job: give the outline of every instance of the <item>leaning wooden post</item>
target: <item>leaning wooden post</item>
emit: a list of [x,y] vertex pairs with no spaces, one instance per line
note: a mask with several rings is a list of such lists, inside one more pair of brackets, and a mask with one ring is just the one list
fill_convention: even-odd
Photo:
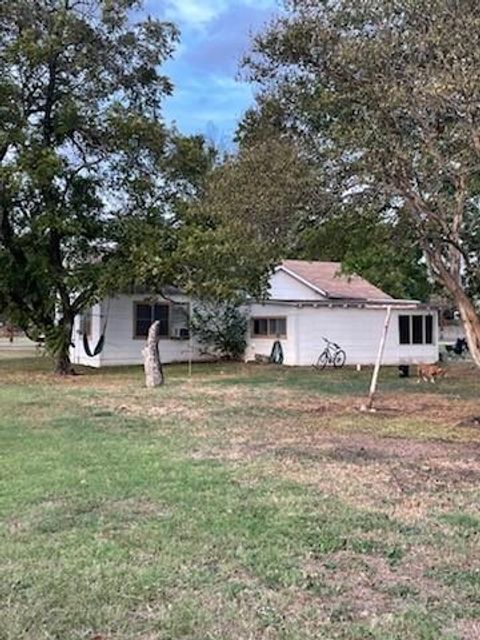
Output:
[[146,387],[151,388],[161,386],[164,382],[163,370],[160,357],[158,346],[160,335],[160,321],[154,321],[149,329],[146,344],[142,352],[144,359],[144,366]]
[[373,406],[377,384],[379,372],[383,357],[386,341],[387,334],[391,317],[392,307],[388,305],[381,338],[377,355],[377,358],[372,376],[368,400],[366,405],[362,405],[361,409],[364,411],[369,411],[373,410]]

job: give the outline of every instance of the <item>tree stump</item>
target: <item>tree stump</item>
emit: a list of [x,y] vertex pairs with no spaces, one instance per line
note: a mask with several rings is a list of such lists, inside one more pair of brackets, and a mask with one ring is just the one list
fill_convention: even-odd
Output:
[[163,370],[160,358],[158,345],[160,334],[160,321],[154,321],[149,329],[146,344],[142,352],[144,360],[144,366],[146,387],[153,388],[160,386],[164,383],[164,379]]

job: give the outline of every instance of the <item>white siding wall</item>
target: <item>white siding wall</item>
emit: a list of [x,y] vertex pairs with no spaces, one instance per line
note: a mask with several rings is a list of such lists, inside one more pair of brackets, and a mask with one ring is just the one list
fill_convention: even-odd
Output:
[[[143,363],[142,351],[146,340],[134,338],[134,303],[145,301],[148,296],[141,295],[120,295],[112,299],[103,301],[101,307],[102,311],[102,325],[98,321],[91,343],[94,347],[103,323],[103,316],[108,315],[105,344],[102,354],[94,359],[86,357],[83,351],[82,336],[76,332],[75,337],[74,361],[80,364],[97,367],[102,366],[130,365]],[[159,342],[160,357],[163,363],[188,361],[192,346],[192,360],[198,360],[209,359],[200,353],[199,345],[195,341],[161,338]],[[189,302],[188,297],[179,295],[174,297],[175,302]],[[94,318],[100,314],[94,314]]]
[[[298,334],[299,310],[295,307],[280,304],[276,305],[272,304],[265,305],[257,304],[252,304],[250,310],[250,317],[260,318],[264,317],[285,317],[287,325],[287,338],[281,338],[280,341],[282,345],[284,354],[284,364],[289,365],[298,365],[298,343],[297,338]],[[251,320],[248,327],[247,346],[245,357],[246,361],[251,361],[255,359],[255,354],[269,356],[276,338],[274,337],[252,337],[252,333]]]
[[[347,364],[374,364],[385,317],[386,309],[329,308],[325,307],[292,306],[278,302],[278,304],[251,304],[250,317],[285,317],[287,324],[287,337],[281,340],[284,352],[284,364],[289,365],[311,366],[324,348],[323,336],[340,344],[347,354]],[[122,295],[94,306],[92,313],[92,334],[90,338],[91,350],[95,347],[103,328],[105,315],[109,313],[105,346],[101,355],[91,359],[84,353],[79,318],[75,322],[74,338],[75,346],[72,350],[72,359],[74,363],[97,367],[101,366],[139,364],[143,363],[142,352],[145,340],[133,338],[134,328],[134,303],[146,300],[144,295]],[[438,358],[438,330],[437,315],[434,311],[434,345],[399,345],[398,315],[402,314],[424,315],[431,312],[394,309],[387,337],[384,363],[392,365],[436,362]],[[162,361],[166,363],[189,360],[190,344],[189,340],[161,339],[159,345]],[[255,354],[270,355],[275,337],[264,338],[252,337],[249,325],[245,360],[254,360]],[[192,340],[192,358],[196,360],[209,359],[201,354],[199,344]],[[185,296],[175,296],[177,302],[189,301]]]
[[[299,349],[298,364],[309,365],[324,348],[323,336],[341,345],[347,354],[347,364],[374,364],[378,350],[386,313],[386,309],[326,308],[317,309],[303,308],[299,328]],[[392,365],[436,362],[438,358],[438,333],[435,313],[434,317],[434,345],[400,345],[399,339],[398,316],[404,314],[426,315],[426,312],[416,312],[393,310],[386,342],[383,363]]]
[[[101,364],[100,356],[90,358],[85,352],[83,346],[83,335],[81,332],[81,317],[77,316],[74,322],[74,328],[72,341],[74,346],[71,349],[71,359],[74,364],[80,364],[99,368]],[[89,338],[90,349],[92,352],[97,344],[101,334],[103,325],[102,310],[100,304],[96,304],[92,307],[91,316],[91,334]]]
[[[252,305],[251,315],[255,317],[283,316],[287,317],[287,339],[281,340],[285,355],[285,364],[307,366],[312,365],[325,346],[323,336],[341,345],[347,353],[347,364],[374,364],[386,313],[386,309],[377,309],[293,307],[279,304],[268,305]],[[398,318],[399,314],[414,314],[424,315],[428,312],[416,311],[393,310],[392,316],[387,338],[383,363],[391,365],[437,362],[438,358],[438,338],[437,315],[434,311],[434,345],[400,345],[399,340]],[[246,359],[253,360],[256,353],[269,356],[275,338],[254,338],[249,335]]]
[[319,300],[324,298],[321,295],[283,271],[279,270],[274,273],[270,279],[269,288],[269,298],[273,300]]

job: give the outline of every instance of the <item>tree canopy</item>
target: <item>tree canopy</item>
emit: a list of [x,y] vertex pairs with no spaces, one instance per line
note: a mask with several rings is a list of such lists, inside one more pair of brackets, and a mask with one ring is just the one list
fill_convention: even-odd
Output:
[[162,64],[173,53],[179,34],[174,24],[140,16],[141,2],[134,0],[11,0],[0,3],[0,273],[0,309],[32,336],[45,335],[48,348],[55,354],[58,372],[70,371],[69,352],[73,318],[100,296],[143,279],[158,288],[167,283],[193,287],[200,282],[212,295],[230,288],[248,288],[254,279],[250,271],[245,282],[245,264],[256,253],[247,238],[234,235],[242,230],[192,210],[191,203],[201,192],[206,175],[213,165],[216,153],[198,136],[188,138],[167,127],[162,118],[162,100],[172,92],[171,81],[161,72]]
[[358,213],[386,208],[395,224],[406,224],[428,264],[431,275],[452,295],[462,315],[472,355],[480,365],[480,323],[475,305],[480,283],[479,257],[480,59],[480,8],[477,2],[444,0],[344,0],[321,2],[313,0],[288,0],[283,14],[254,40],[252,51],[245,62],[248,75],[259,88],[256,108],[249,113],[241,135],[251,140],[255,130],[267,126],[298,142],[311,160],[322,166],[329,195],[340,205],[355,207]]

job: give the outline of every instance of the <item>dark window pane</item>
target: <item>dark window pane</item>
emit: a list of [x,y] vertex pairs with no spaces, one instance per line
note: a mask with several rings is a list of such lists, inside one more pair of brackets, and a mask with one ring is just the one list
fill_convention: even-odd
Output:
[[433,344],[433,316],[428,314],[425,318],[425,343],[428,344]]
[[273,337],[282,336],[286,336],[286,318],[271,318],[270,321],[270,327],[269,334]]
[[412,316],[412,344],[423,344],[424,342],[423,329],[423,325],[424,321],[423,320],[424,316],[414,315],[416,316]]
[[151,321],[149,320],[145,320],[137,319],[136,324],[136,328],[135,333],[136,337],[146,337],[148,334],[149,327],[151,326]]
[[254,335],[261,336],[267,336],[268,334],[268,319],[264,318],[258,318],[253,320],[253,331]]
[[154,320],[158,320],[160,323],[160,336],[166,337],[169,336],[169,305],[163,304],[155,304],[154,309]]
[[152,309],[151,305],[147,304],[135,304],[135,337],[146,337],[150,326],[152,321]]
[[151,321],[151,315],[152,311],[151,309],[151,305],[147,304],[137,304],[136,307],[136,319],[141,320],[146,320]]
[[399,332],[400,344],[410,344],[410,316],[406,315],[399,315]]

